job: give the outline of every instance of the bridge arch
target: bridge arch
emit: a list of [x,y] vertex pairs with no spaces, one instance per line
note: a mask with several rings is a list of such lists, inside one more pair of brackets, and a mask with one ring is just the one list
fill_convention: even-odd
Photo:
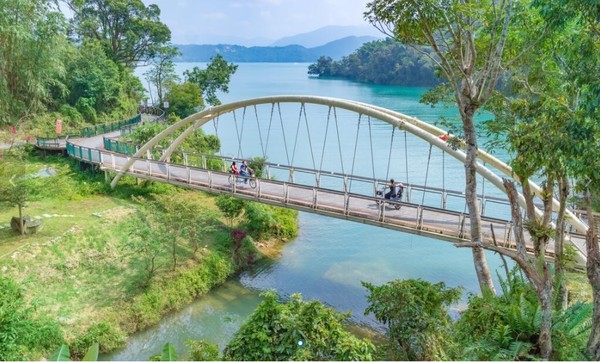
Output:
[[[183,127],[188,127],[177,138],[173,140],[159,161],[167,160],[183,141],[198,128],[224,114],[248,107],[266,104],[284,103],[313,104],[342,109],[378,119],[407,132],[425,141],[453,157],[464,164],[467,154],[461,149],[454,149],[439,137],[447,132],[443,130],[413,117],[384,108],[356,101],[327,97],[299,95],[280,95],[276,96],[261,97],[233,102],[209,108],[189,116],[165,129],[140,148],[136,153],[117,173],[111,183],[112,187],[116,186],[121,176],[128,171],[137,158],[142,157],[159,142]],[[515,179],[519,182],[508,165],[484,151],[480,150],[478,154],[479,160],[491,165],[508,177]],[[499,190],[506,193],[501,177],[485,166],[478,162],[476,166],[477,173],[494,185]],[[567,209],[567,221],[580,233],[587,233],[587,225],[574,215],[571,211]],[[529,182],[532,192],[536,195],[541,195],[541,188],[533,182]],[[519,193],[519,203],[524,209],[525,203],[523,196]],[[558,210],[558,201],[554,198],[553,203],[554,210]]]

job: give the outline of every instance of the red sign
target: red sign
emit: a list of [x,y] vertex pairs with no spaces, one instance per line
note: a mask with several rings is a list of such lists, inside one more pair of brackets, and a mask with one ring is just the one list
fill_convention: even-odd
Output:
[[56,132],[57,134],[61,134],[62,132],[62,121],[61,119],[57,119],[56,122]]

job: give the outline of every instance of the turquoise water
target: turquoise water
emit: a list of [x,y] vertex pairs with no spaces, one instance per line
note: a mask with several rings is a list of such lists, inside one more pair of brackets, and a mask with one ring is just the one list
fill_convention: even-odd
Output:
[[[244,273],[183,309],[164,318],[158,325],[131,337],[124,348],[103,358],[117,360],[143,360],[158,352],[167,341],[174,343],[178,351],[184,351],[186,339],[204,339],[217,343],[223,347],[259,302],[261,290],[274,289],[283,296],[301,292],[306,299],[317,299],[341,311],[352,311],[352,321],[382,329],[371,316],[365,316],[366,292],[360,281],[382,284],[397,278],[420,278],[434,282],[444,281],[450,287],[462,286],[466,294],[458,308],[465,302],[467,293],[479,292],[470,249],[460,249],[447,242],[302,212],[299,217],[300,237],[284,246],[280,260],[263,263]],[[436,121],[440,115],[452,114],[451,110],[432,109],[417,102],[425,89],[367,85],[339,80],[321,80],[306,76],[307,64],[267,63],[241,63],[230,84],[230,93],[219,97],[224,102],[277,94],[303,94],[327,96],[356,100],[389,108],[431,122]],[[425,163],[428,153],[428,144],[416,141],[410,144],[414,164]],[[462,180],[462,165],[447,166],[446,182],[451,179]],[[487,254],[492,272],[500,271],[500,259],[492,254]],[[374,137],[381,137],[381,144],[389,145],[389,131],[384,127]],[[230,152],[234,153],[237,140],[225,139],[222,146],[231,148]],[[441,172],[431,172],[428,182],[440,182]],[[178,64],[178,71],[189,68],[192,64]],[[414,179],[424,178],[415,171]]]

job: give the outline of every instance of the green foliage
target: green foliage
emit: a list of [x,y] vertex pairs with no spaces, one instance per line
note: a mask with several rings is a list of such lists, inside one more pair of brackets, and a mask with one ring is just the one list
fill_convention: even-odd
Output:
[[315,64],[311,64],[308,69],[308,74],[313,74],[322,77],[338,77],[368,83],[392,85],[417,86],[432,86],[438,84],[439,80],[435,75],[433,62],[426,56],[422,52],[431,52],[427,48],[422,48],[421,52],[393,40],[390,38],[366,43],[353,53],[344,57],[339,61],[334,61],[329,57],[321,56]]
[[255,176],[259,178],[264,176],[263,172],[264,166],[266,162],[266,159],[262,157],[254,157],[249,160],[248,164],[254,171]]
[[129,331],[135,331],[157,323],[162,315],[190,303],[194,298],[207,292],[212,288],[223,283],[235,271],[230,256],[217,252],[207,251],[203,256],[200,264],[171,276],[166,280],[161,280],[154,283],[141,294],[135,297],[132,302],[128,320],[124,320],[120,323]]
[[[47,361],[71,361],[71,356],[68,345],[62,344],[52,355]],[[99,343],[93,343],[87,351],[81,360],[84,361],[97,361],[99,353]]]
[[161,361],[177,361],[177,357],[175,349],[172,343],[166,343],[163,347],[161,354],[160,362]]
[[173,82],[169,82],[167,85],[167,90],[165,98],[169,103],[168,113],[173,113],[179,117],[184,118],[197,112],[204,108],[204,102],[201,96],[201,90],[197,84],[187,81],[180,84]]
[[70,361],[70,353],[68,345],[64,344],[62,344],[52,355],[48,360],[51,361]]
[[370,342],[359,340],[344,329],[343,324],[347,316],[325,307],[317,301],[303,301],[302,297],[297,294],[293,295],[288,303],[278,303],[276,294],[271,291],[262,294],[264,299],[226,347],[223,353],[225,358],[235,360],[371,360],[374,347]]
[[246,225],[247,229],[254,234],[260,239],[263,238],[276,237],[282,239],[292,239],[297,236],[298,230],[296,220],[298,212],[291,209],[276,207],[258,203],[246,203],[245,207]]
[[223,359],[220,354],[218,345],[202,340],[189,340],[185,342],[189,351],[189,359],[195,361],[214,361]]
[[169,82],[176,82],[180,79],[175,71],[175,65],[173,59],[180,54],[179,50],[175,47],[171,45],[158,47],[156,54],[151,61],[151,69],[144,73],[145,76],[149,83],[153,85],[157,92],[158,100],[158,104],[162,106],[164,99],[164,90]]
[[[513,271],[506,281],[501,280],[502,294],[497,296],[490,293],[470,297],[468,308],[462,314],[454,329],[454,335],[457,349],[451,353],[455,359],[481,360],[511,360],[540,358],[538,343],[541,317],[539,301],[533,288],[521,275]],[[591,305],[575,303],[564,311],[554,312],[552,329],[553,357],[558,360],[576,360],[587,359],[584,353],[587,336],[591,323]]]
[[238,66],[227,62],[220,54],[212,58],[206,69],[202,70],[195,66],[191,71],[187,70],[183,73],[186,81],[197,85],[202,92],[202,97],[207,104],[212,106],[221,104],[221,103],[215,94],[219,91],[229,93],[228,86],[231,77],[236,71]]
[[63,52],[67,43],[65,17],[58,11],[53,11],[47,0],[29,0],[27,1],[2,1],[0,16],[0,41],[2,45],[0,49],[0,126],[8,124],[18,125],[30,116],[45,110],[47,105],[52,102],[53,89],[60,93],[64,92],[64,86],[60,83],[65,71],[64,66],[61,62]]
[[76,338],[71,345],[73,356],[80,358],[88,351],[89,347],[97,343],[99,346],[99,352],[108,352],[122,346],[126,339],[126,334],[115,324],[107,322],[101,322],[93,324],[86,333]]
[[232,197],[225,194],[220,194],[216,200],[216,204],[219,209],[223,214],[229,221],[230,225],[232,225],[235,218],[239,217],[243,211],[246,203],[243,200]]
[[78,0],[68,0],[69,6],[74,13],[74,18],[72,19],[73,31],[82,42],[93,41],[100,43],[109,57],[119,63],[133,68],[139,62],[143,62],[152,58],[159,47],[170,40],[170,29],[159,20],[160,10],[157,5],[152,4],[146,7],[141,0],[127,0],[121,1],[99,0],[82,1]]
[[446,335],[450,332],[451,323],[446,308],[460,298],[461,288],[447,288],[443,282],[434,284],[420,279],[410,279],[408,280],[395,280],[381,286],[375,286],[369,283],[363,282],[370,294],[367,299],[369,304],[364,313],[373,313],[377,320],[387,325],[393,356],[403,360],[433,360],[445,358]]
[[121,91],[121,75],[117,64],[107,57],[101,45],[96,42],[88,42],[75,50],[74,54],[67,61],[67,68],[66,85],[70,90],[68,100],[69,104],[75,107],[78,111],[89,122],[94,123],[96,119],[96,113],[100,114],[109,113],[120,106],[120,98],[126,96]]
[[21,289],[13,280],[0,275],[0,329],[0,360],[22,360],[35,359],[47,354],[63,343],[64,340],[58,323],[45,317],[36,317],[34,308],[28,307]]

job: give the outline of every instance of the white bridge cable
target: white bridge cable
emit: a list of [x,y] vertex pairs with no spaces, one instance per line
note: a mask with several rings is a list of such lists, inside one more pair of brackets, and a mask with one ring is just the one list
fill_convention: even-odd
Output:
[[340,159],[342,174],[344,174],[344,166],[342,150],[340,134],[338,124],[337,112],[336,107],[333,107],[334,114],[334,118],[336,127],[337,136]]
[[374,155],[373,148],[372,136],[371,121],[371,116],[368,116],[368,123],[369,133],[370,149],[371,153],[372,169],[372,178],[376,180],[375,171]]
[[260,144],[264,160],[265,158],[266,160],[266,154],[265,147],[263,143],[263,141],[261,129],[259,120],[258,113],[256,105],[254,105],[254,111],[257,124],[257,126],[259,137]]
[[319,172],[323,171],[322,170],[325,152],[326,144],[328,135],[328,131],[331,117],[332,106],[328,106],[328,112],[326,126],[323,143],[321,158],[319,168]]
[[[360,127],[362,116],[362,114],[359,114],[359,118],[358,119],[356,136],[355,141],[355,145],[354,149],[353,156],[351,171],[351,175],[354,175],[354,170],[356,157],[358,140],[359,139]],[[350,184],[350,188],[352,184],[352,179],[351,177]]]
[[307,115],[306,108],[303,103],[304,118],[306,127],[306,128],[309,145],[311,156],[313,167],[313,169],[317,169],[316,168],[314,153],[312,143],[309,126],[307,118]]
[[[433,144],[430,144],[428,158],[427,162],[425,178],[424,183],[424,189],[428,188],[427,187],[428,176],[430,163],[432,151]],[[421,200],[421,205],[424,205],[424,200],[426,192],[424,191],[423,190],[422,202]]]
[[405,182],[408,184],[410,184],[409,179],[409,163],[407,141],[407,132],[408,131],[404,130],[404,134],[405,162],[405,166],[406,176]]
[[281,107],[280,103],[277,103],[279,116],[281,127],[282,132],[283,136],[284,144],[285,151],[288,165],[291,164],[288,150],[286,137],[285,133],[285,129],[281,112]]
[[386,175],[385,179],[388,180],[389,178],[389,172],[391,163],[391,159],[393,143],[395,128],[396,127],[392,125],[392,130],[390,144],[390,148],[388,158],[388,163],[387,168]]
[[277,103],[271,103],[271,109],[267,134],[264,151],[263,150],[265,159],[267,158],[266,154],[268,147],[270,136],[272,126],[273,116],[275,108],[275,104]]
[[241,147],[242,147],[240,134],[237,120],[236,111],[234,110],[232,111],[233,115],[236,132],[238,143],[238,150],[237,157],[240,158],[242,153]]
[[298,138],[299,134],[302,115],[302,110],[304,106],[304,103],[301,103],[300,109],[299,112],[298,121],[296,129],[296,133],[295,138],[293,150],[292,154],[291,165],[293,165],[295,157],[295,154],[297,146]]

